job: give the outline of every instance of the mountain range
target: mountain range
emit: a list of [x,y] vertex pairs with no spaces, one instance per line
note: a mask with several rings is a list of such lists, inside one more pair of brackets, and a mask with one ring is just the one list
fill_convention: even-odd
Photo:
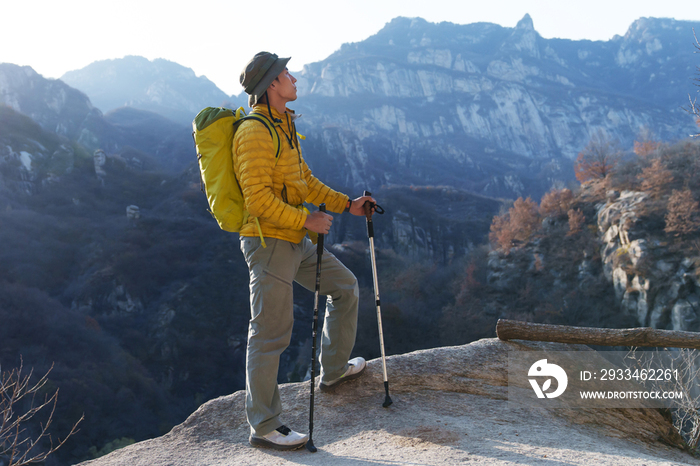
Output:
[[[528,14],[513,29],[487,23],[467,24],[433,23],[417,18],[396,18],[376,34],[359,43],[347,44],[323,61],[304,66],[298,77],[299,100],[292,106],[305,117],[299,121],[298,130],[309,137],[306,150],[310,159],[324,160],[323,173],[331,182],[356,189],[402,184],[424,185],[442,184],[493,196],[512,197],[531,195],[538,197],[552,186],[572,180],[572,161],[595,133],[602,131],[628,149],[642,131],[667,142],[682,139],[695,131],[694,119],[682,109],[693,89],[693,31],[700,23],[643,17],[632,24],[626,34],[607,41],[580,41],[541,38]],[[106,112],[125,106],[151,111],[186,125],[203,106],[245,106],[244,95],[227,96],[210,81],[173,62],[127,57],[117,60],[104,60],[65,74],[61,80],[86,93],[94,105]]]
[[[544,39],[535,31],[531,17],[525,16],[513,29],[485,23],[458,25],[447,23],[434,24],[420,19],[397,18],[364,42],[346,45],[325,60],[304,67],[298,86],[302,91],[297,108],[309,116],[312,139],[325,141],[324,155],[330,155],[329,147],[342,154],[336,163],[350,184],[359,186],[364,180],[378,178],[376,183],[443,183],[491,195],[510,197],[533,195],[537,197],[553,185],[570,179],[572,161],[595,133],[601,131],[628,149],[640,132],[646,128],[662,141],[683,139],[697,130],[692,117],[680,107],[688,102],[688,93],[694,92],[693,27],[698,28],[700,24],[666,19],[641,18],[633,23],[624,37],[617,36],[608,42]],[[381,163],[394,168],[379,175],[375,167]]]

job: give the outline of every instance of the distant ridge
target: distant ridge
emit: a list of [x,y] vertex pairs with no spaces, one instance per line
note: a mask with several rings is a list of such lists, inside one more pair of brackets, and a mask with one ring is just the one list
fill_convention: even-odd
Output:
[[177,122],[189,125],[198,111],[207,106],[219,106],[231,98],[204,76],[197,77],[193,70],[164,59],[149,60],[138,56],[127,56],[119,59],[97,61],[81,69],[67,72],[61,78],[64,82],[82,91],[89,96],[93,104],[105,113],[121,107],[127,106],[156,113]]
[[0,63],[0,103],[30,118],[44,130],[77,142],[90,151],[101,149],[111,154],[119,153],[129,147],[148,154],[162,168],[168,171],[179,171],[191,164],[194,158],[191,134],[191,115],[187,114],[188,122],[177,122],[168,117],[133,107],[124,107],[104,114],[94,106],[86,94],[60,80],[44,78],[29,66],[22,66],[6,63]]

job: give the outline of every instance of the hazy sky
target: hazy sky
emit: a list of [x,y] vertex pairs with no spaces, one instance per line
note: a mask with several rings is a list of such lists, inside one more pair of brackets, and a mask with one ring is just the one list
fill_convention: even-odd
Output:
[[[667,17],[683,20],[700,21],[699,0],[333,0],[303,0],[291,1],[269,0],[191,0],[187,1],[123,0],[1,0],[0,61],[30,66],[47,78],[57,78],[68,71],[81,68],[94,61],[138,55],[151,59],[164,58],[193,69],[197,75],[205,75],[228,94],[238,94],[241,90],[238,79],[241,69],[256,52],[266,50],[292,57],[289,67],[292,71],[299,70],[306,64],[324,59],[344,43],[361,41],[374,34],[396,16],[421,17],[432,22],[448,21],[459,24],[489,22],[512,28],[528,12],[532,18],[536,30],[545,38],[605,40],[624,34],[631,23],[641,17]],[[689,52],[694,39],[689,31]]]

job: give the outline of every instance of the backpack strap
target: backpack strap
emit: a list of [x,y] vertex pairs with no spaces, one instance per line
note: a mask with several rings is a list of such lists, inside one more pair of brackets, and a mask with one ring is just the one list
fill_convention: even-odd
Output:
[[265,115],[256,113],[252,113],[240,119],[235,123],[238,123],[244,120],[255,120],[265,125],[269,132],[274,144],[276,148],[275,161],[275,165],[279,159],[280,154],[281,150],[281,145],[278,133],[273,124]]
[[[281,150],[281,145],[278,133],[273,124],[266,116],[262,114],[252,113],[249,115],[241,117],[242,108],[235,114],[237,118],[234,125],[240,124],[243,120],[254,120],[264,124],[268,130],[273,141],[274,146],[276,147],[275,160],[275,166],[278,162]],[[266,243],[264,239],[259,221],[257,217],[254,218],[257,227],[262,246],[266,249]],[[240,189],[241,189],[236,176],[235,179]]]

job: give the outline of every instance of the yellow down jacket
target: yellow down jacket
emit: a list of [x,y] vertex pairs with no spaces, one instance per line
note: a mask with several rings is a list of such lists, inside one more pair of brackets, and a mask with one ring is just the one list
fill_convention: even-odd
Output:
[[275,163],[275,147],[267,127],[258,121],[248,120],[241,123],[235,134],[233,144],[233,156],[234,170],[245,200],[245,206],[251,217],[238,233],[242,236],[258,236],[257,217],[263,236],[297,243],[301,241],[307,232],[303,226],[308,215],[303,209],[303,203],[307,202],[317,206],[325,202],[329,212],[343,213],[349,197],[331,189],[314,177],[302,156],[294,122],[295,116],[291,110],[281,115],[274,107],[269,114],[268,105],[260,104],[253,107],[253,113],[262,114],[273,120],[281,144],[279,160]]

